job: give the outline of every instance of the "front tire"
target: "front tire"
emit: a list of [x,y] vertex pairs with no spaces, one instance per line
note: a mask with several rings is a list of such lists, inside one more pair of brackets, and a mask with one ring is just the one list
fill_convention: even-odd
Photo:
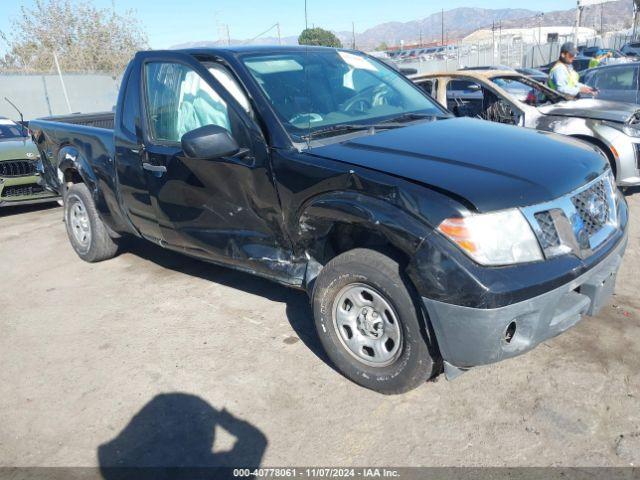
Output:
[[418,387],[437,373],[440,363],[438,353],[411,287],[403,278],[400,264],[391,258],[376,251],[365,249],[354,249],[332,259],[323,269],[316,280],[312,297],[315,325],[321,341],[329,357],[338,370],[357,384],[384,394],[399,394]]
[[92,197],[86,185],[82,183],[77,183],[66,189],[64,199],[64,216],[67,233],[71,244],[78,256],[84,260],[92,263],[112,258],[117,254],[118,246],[109,234],[107,228],[99,217]]

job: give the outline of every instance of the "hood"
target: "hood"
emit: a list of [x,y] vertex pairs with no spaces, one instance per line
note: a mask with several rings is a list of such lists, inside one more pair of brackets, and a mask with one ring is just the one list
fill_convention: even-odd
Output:
[[313,148],[310,154],[379,171],[420,183],[466,200],[480,212],[485,212],[546,202],[577,189],[603,172],[608,167],[603,158],[587,145],[564,136],[466,118],[452,118],[443,120],[428,122],[357,138],[344,142]]
[[578,99],[544,106],[537,108],[540,112],[546,115],[551,115],[576,117],[625,123],[639,110],[637,105],[626,103],[594,99]]
[[0,161],[8,160],[29,159],[38,159],[38,150],[35,144],[31,140],[30,138],[25,138],[23,139],[18,139],[0,140]]

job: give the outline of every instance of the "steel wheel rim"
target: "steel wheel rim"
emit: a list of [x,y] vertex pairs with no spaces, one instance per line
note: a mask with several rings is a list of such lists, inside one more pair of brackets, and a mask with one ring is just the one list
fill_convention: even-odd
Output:
[[333,310],[333,325],[336,333],[346,351],[352,356],[365,365],[376,367],[385,367],[396,361],[402,350],[403,338],[399,318],[391,304],[380,292],[368,285],[360,283],[354,283],[343,287],[335,298]]
[[91,232],[89,216],[85,206],[79,198],[75,197],[70,199],[69,214],[69,224],[74,238],[79,245],[85,249],[89,248],[91,241]]

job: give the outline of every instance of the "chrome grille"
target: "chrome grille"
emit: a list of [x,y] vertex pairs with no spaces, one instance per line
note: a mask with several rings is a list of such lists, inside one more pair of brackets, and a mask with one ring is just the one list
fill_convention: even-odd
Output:
[[[588,188],[572,197],[572,202],[576,209],[576,212],[583,224],[585,234],[590,237],[599,231],[609,220],[609,206],[607,196],[607,189],[604,178],[599,180]],[[576,219],[571,223],[575,224]]]
[[12,160],[8,161],[0,161],[0,176],[5,177],[13,177],[30,176],[36,174],[36,170],[37,162],[30,160]]
[[6,198],[37,195],[44,192],[44,188],[39,185],[35,184],[28,184],[30,185],[10,186],[5,187],[2,191],[1,197]]
[[617,196],[617,189],[611,171],[607,172],[588,184],[573,192],[550,202],[522,208],[522,211],[532,227],[547,258],[569,253],[573,253],[582,258],[587,257],[618,229]]
[[560,244],[560,240],[551,215],[549,211],[535,213],[535,217],[540,227],[539,240],[543,249],[547,249],[559,246]]

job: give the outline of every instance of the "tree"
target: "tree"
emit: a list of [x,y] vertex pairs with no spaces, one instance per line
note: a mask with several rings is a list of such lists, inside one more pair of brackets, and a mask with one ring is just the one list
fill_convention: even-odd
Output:
[[32,8],[22,6],[20,15],[10,23],[10,28],[6,31],[0,31],[0,37],[8,46],[8,52],[0,61],[0,65],[3,69],[39,72],[48,72],[54,68],[54,51],[57,55],[62,70],[69,71],[107,71],[116,75],[122,72],[130,59],[137,50],[148,48],[147,38],[139,22],[132,11],[128,11],[121,15],[110,9],[99,9],[86,0],[73,1],[69,0],[36,0]]
[[381,42],[375,50],[378,51],[385,51],[389,50],[389,48],[386,42]]
[[330,31],[320,28],[306,28],[300,35],[298,39],[298,45],[307,45],[324,46],[338,48],[342,48],[342,45],[339,39]]

